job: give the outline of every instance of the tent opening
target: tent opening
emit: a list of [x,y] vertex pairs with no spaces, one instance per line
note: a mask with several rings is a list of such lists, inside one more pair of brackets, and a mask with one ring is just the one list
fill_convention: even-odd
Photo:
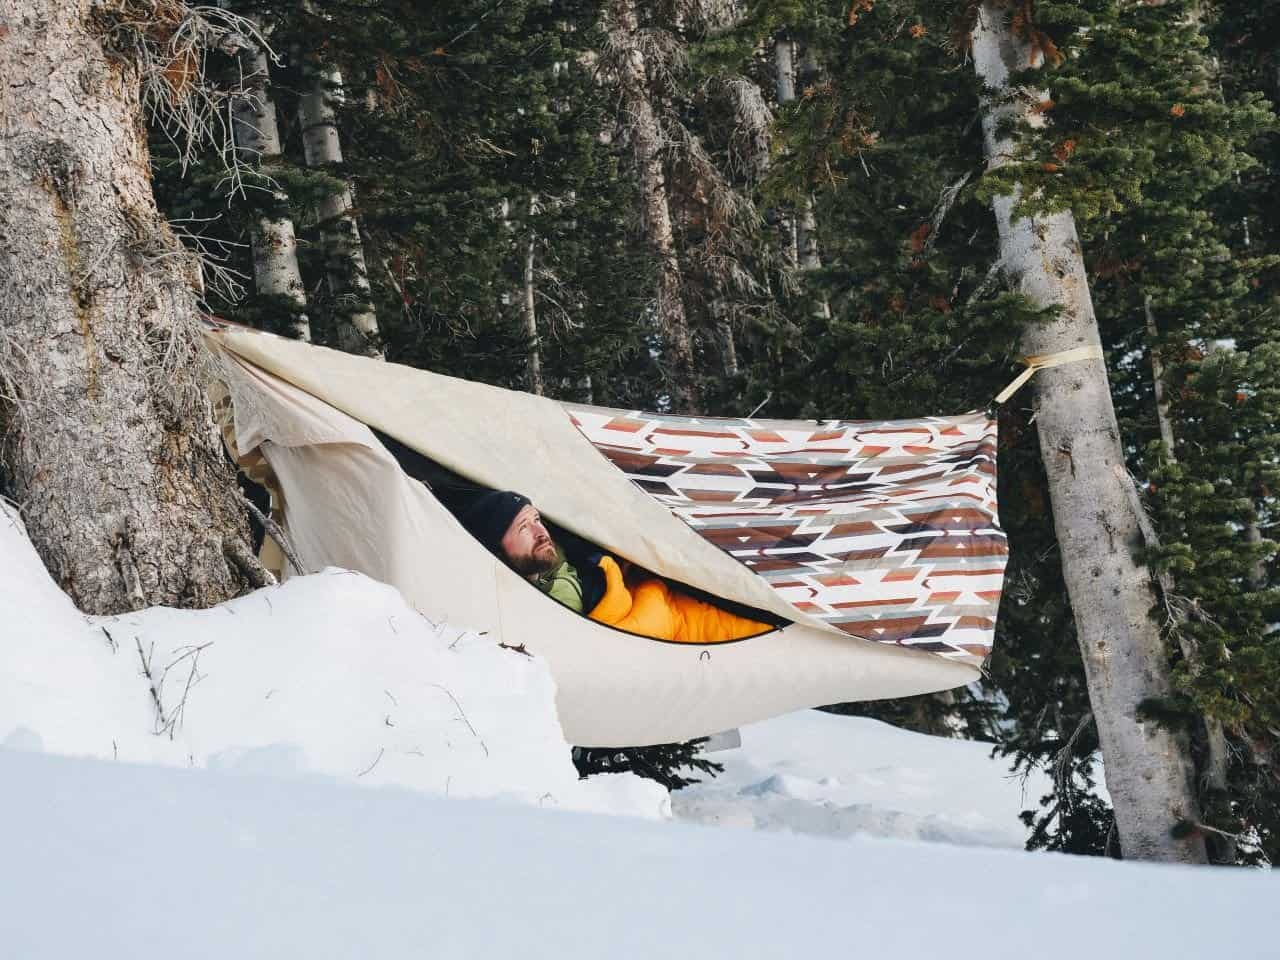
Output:
[[[690,598],[698,605],[705,605],[726,616],[722,618],[712,614],[719,621],[754,621],[759,628],[726,636],[702,637],[694,641],[669,638],[618,626],[601,619],[589,617],[590,609],[578,614],[608,628],[662,642],[731,643],[778,630],[792,622],[770,612],[717,597],[690,585],[662,577],[638,567],[632,567],[626,578],[629,584],[649,580],[663,584],[672,594]],[[375,429],[373,434],[396,460],[406,475],[424,484],[434,497],[456,517],[460,517],[478,498],[492,490],[447,468],[390,436]],[[615,556],[598,545],[570,531],[553,519],[543,516],[543,523],[570,563],[580,572],[595,568],[596,557],[607,554],[624,566],[631,566],[625,557]],[[593,599],[599,602],[604,591],[604,576],[600,575],[601,587]],[[531,589],[543,593],[535,584],[522,577]],[[549,601],[559,602],[544,593]]]

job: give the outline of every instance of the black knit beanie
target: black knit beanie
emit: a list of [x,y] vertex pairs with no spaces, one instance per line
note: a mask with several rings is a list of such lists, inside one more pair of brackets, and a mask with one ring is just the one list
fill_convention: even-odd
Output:
[[512,522],[523,507],[531,502],[527,497],[513,491],[489,491],[472,502],[459,517],[465,528],[492,552],[502,557],[501,542]]

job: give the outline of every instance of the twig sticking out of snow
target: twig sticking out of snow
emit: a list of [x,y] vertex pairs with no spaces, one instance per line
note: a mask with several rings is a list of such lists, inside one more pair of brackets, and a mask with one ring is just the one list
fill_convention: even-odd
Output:
[[176,708],[172,711],[168,723],[161,732],[167,732],[172,741],[175,731],[180,727],[184,717],[189,694],[193,686],[203,678],[198,672],[199,653],[212,644],[213,640],[203,644],[182,648],[183,652],[163,670],[160,680],[160,687],[163,688],[165,678],[170,670],[185,660],[190,659],[191,664],[180,700]]
[[154,733],[158,734],[168,726],[158,687],[151,670],[151,658],[154,652],[154,642],[151,646],[149,652],[144,652],[139,638],[135,636],[135,641],[141,662],[143,674],[147,681],[157,716]]
[[442,685],[438,684],[431,684],[446,693],[454,704],[458,711],[459,717],[480,744],[486,756],[490,756],[487,746],[466,716],[461,705],[452,692]]
[[105,626],[100,626],[100,628],[106,637],[112,652],[114,654],[118,652],[118,645],[114,638],[106,628]]
[[[200,645],[181,648],[182,652],[162,670],[157,678],[152,668],[154,652],[154,643],[144,652],[139,638],[135,636],[135,643],[139,654],[143,675],[146,679],[156,713],[156,722],[152,733],[158,736],[167,734],[171,741],[181,725],[191,689],[204,677],[198,673],[198,661],[200,652],[212,645],[213,640]],[[172,712],[167,712],[163,704],[162,693],[165,680],[170,670],[189,659],[191,663],[179,702]]]
[[357,778],[362,777],[370,772],[375,768],[385,752],[385,748],[380,748],[379,752],[372,763],[368,767],[356,774]]

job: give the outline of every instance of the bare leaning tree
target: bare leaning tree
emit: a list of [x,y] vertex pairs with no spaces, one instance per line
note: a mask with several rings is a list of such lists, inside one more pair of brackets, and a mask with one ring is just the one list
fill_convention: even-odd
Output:
[[[1140,511],[1126,467],[1079,239],[1071,211],[1024,217],[1017,206],[1024,198],[1018,190],[992,200],[999,234],[1000,263],[1015,288],[1039,306],[1058,308],[1053,320],[1028,326],[1021,347],[1030,356],[1093,348],[1097,357],[1041,371],[1035,387],[1035,416],[1063,567],[1123,853],[1126,858],[1197,863],[1206,862],[1205,842],[1198,832],[1175,837],[1175,825],[1200,818],[1187,737],[1140,715],[1143,702],[1168,696],[1171,687],[1167,653],[1159,627],[1149,615],[1155,601],[1150,570],[1136,559],[1143,544]],[[1012,125],[1042,125],[1044,116],[1035,108],[1047,98],[1042,92],[1012,89],[1010,75],[1042,65],[1025,27],[1014,27],[1005,4],[990,0],[980,5],[972,35],[973,64],[989,92],[982,109],[988,169],[996,170],[1018,158]]]
[[205,8],[202,15],[172,0],[0,0],[0,219],[0,412],[6,492],[18,501],[34,544],[56,580],[85,612],[108,613],[154,605],[207,606],[234,596],[252,581],[248,531],[234,482],[216,437],[200,381],[199,266],[157,211],[151,188],[143,97],[174,111],[177,128],[222,114],[198,84],[205,46],[242,42],[240,19]]

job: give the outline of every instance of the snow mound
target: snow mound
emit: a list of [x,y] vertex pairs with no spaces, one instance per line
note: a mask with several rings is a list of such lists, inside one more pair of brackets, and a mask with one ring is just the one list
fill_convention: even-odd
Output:
[[669,815],[668,795],[660,786],[630,774],[579,781],[556,718],[553,680],[542,662],[466,629],[429,622],[407,606],[397,591],[353,572],[332,569],[254,593],[208,610],[150,609],[118,617],[86,618],[50,579],[13,512],[6,507],[0,515],[0,618],[6,628],[0,648],[0,746],[11,749],[280,777],[322,776],[452,796],[507,797],[531,804],[659,817]]
[[839,836],[858,834],[982,846],[1023,847],[1027,830],[1017,817],[1049,789],[1048,777],[1039,771],[1025,781],[1009,774],[1007,759],[992,758],[989,744],[924,736],[864,718],[805,711],[741,728],[742,747],[710,757],[726,766],[722,775],[672,794],[674,816],[692,822]]

